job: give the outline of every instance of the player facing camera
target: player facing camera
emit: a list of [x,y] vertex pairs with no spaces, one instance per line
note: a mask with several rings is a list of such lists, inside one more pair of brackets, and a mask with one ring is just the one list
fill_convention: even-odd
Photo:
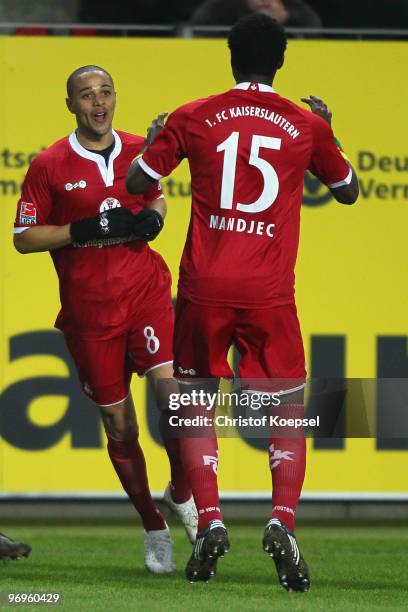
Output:
[[[145,565],[151,573],[171,573],[175,567],[169,527],[151,496],[130,385],[133,373],[147,377],[159,409],[167,405],[157,390],[158,380],[171,378],[173,373],[173,314],[170,273],[162,257],[149,246],[148,242],[156,237],[163,227],[166,205],[159,181],[153,181],[145,196],[132,196],[127,192],[124,180],[129,163],[145,148],[145,138],[113,129],[112,124],[116,103],[116,93],[111,75],[99,66],[87,65],[73,71],[67,81],[67,107],[76,119],[76,129],[41,153],[31,164],[24,182],[15,221],[14,244],[20,253],[49,251],[59,279],[61,306],[55,325],[62,332],[75,364],[84,393],[99,409],[107,438],[107,452],[124,490],[142,519],[145,543]],[[172,480],[165,492],[166,502],[180,518],[191,542],[195,540],[197,517],[189,483],[181,462],[179,444],[165,437],[165,424],[168,414],[165,409],[160,412],[161,428],[171,467]],[[154,121],[149,133],[156,128]]]

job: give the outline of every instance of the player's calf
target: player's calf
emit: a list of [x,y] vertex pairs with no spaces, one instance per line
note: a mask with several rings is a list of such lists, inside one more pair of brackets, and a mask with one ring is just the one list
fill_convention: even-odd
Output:
[[282,587],[289,591],[307,592],[310,587],[310,577],[309,570],[301,554],[294,534],[288,530],[282,522],[278,519],[271,519],[266,526],[263,539],[263,550],[274,560],[278,576],[279,581]]

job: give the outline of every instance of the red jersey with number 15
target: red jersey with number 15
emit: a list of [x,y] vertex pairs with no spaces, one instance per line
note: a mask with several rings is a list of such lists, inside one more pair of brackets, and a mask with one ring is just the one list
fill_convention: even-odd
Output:
[[351,168],[334,142],[333,132],[324,120],[277,94],[271,87],[256,83],[242,83],[227,92],[182,106],[170,115],[165,127],[139,162],[141,168],[152,178],[158,179],[169,174],[185,157],[189,161],[192,183],[192,215],[180,268],[179,294],[188,300],[205,305],[223,305],[238,308],[263,308],[290,303],[294,301],[294,273],[299,237],[300,211],[303,188],[304,172],[308,169],[329,187],[338,187],[350,183],[352,176]]

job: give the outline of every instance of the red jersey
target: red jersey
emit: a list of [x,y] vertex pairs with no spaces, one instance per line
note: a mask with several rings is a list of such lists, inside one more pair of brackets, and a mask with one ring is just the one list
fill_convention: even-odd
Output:
[[[64,330],[73,330],[82,337],[97,338],[107,338],[124,333],[131,317],[137,312],[138,306],[168,290],[171,275],[161,256],[150,248],[146,242],[136,240],[104,239],[87,243],[85,247],[71,245],[50,252],[59,278],[62,309],[57,319],[56,326]],[[125,184],[127,169],[144,144],[143,138],[122,132],[113,132],[115,143],[107,165],[102,155],[89,151],[81,146],[74,131],[70,136],[58,141],[33,160],[24,182],[18,206],[14,232],[18,233],[36,225],[63,225],[82,218],[92,217],[108,209],[121,206],[129,208],[134,213],[140,212],[146,203],[162,196],[160,184],[156,182],[145,196],[135,196],[128,193]]]
[[180,267],[179,293],[186,299],[202,305],[222,305],[239,308],[264,308],[292,303],[294,299],[294,273],[299,237],[300,211],[303,188],[304,173],[308,169],[327,185],[333,187],[349,184],[352,178],[352,170],[335,144],[332,130],[324,120],[278,95],[269,85],[242,83],[227,92],[180,107],[169,118],[165,127],[139,162],[141,169],[157,180],[169,174],[185,157],[189,161],[192,183],[192,215]]

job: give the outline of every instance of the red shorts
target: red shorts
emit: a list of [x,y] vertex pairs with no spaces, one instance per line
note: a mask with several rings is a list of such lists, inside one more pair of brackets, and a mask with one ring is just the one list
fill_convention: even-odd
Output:
[[156,304],[148,304],[145,309],[138,311],[129,322],[129,328],[127,333],[110,339],[84,339],[72,333],[63,332],[69,350],[74,360],[83,389],[86,395],[98,405],[107,406],[123,401],[128,396],[132,372],[137,372],[140,376],[157,367],[173,361],[172,347],[174,322],[174,312],[170,301],[166,299]]
[[238,309],[225,307],[197,305],[182,298],[177,299],[174,348],[175,358],[174,370],[176,378],[233,378],[234,374],[227,360],[228,353],[231,346],[235,345],[241,356],[239,367],[239,378],[246,379],[258,380],[263,379],[286,381],[284,389],[291,390],[304,385],[306,375],[304,351],[301,333],[295,305],[276,306],[269,309]]

